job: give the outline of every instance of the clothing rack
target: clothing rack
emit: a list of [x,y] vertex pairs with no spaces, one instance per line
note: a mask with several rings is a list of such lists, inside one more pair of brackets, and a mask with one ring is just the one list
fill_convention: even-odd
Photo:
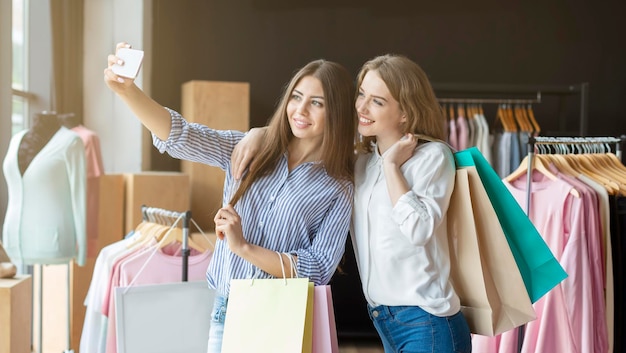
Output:
[[591,146],[606,145],[614,143],[616,156],[621,160],[622,153],[621,148],[622,143],[626,140],[626,136],[624,135],[618,138],[616,137],[550,137],[538,136],[536,137],[530,136],[528,142],[528,159],[527,180],[526,191],[527,189],[526,202],[526,213],[529,214],[530,208],[530,200],[533,160],[535,153],[535,147],[538,145],[555,145],[578,146]]
[[[624,141],[626,141],[626,136],[622,135],[620,138],[612,137],[556,137],[534,136],[530,136],[527,144],[528,148],[528,164],[526,186],[526,214],[530,216],[530,208],[532,180],[533,160],[535,153],[535,149],[537,145],[554,146],[558,145],[563,146],[607,146],[610,144],[614,143],[616,156],[621,160],[621,146]],[[524,332],[524,326],[520,326],[518,329],[518,352],[522,351]]]
[[[433,83],[432,86],[438,97],[440,102],[445,102],[445,100],[454,100],[454,102],[475,103],[539,103],[546,96],[556,96],[561,98],[574,95],[578,95],[579,99],[579,136],[587,136],[589,88],[589,83],[583,83],[568,85],[524,85],[502,84],[477,84],[455,83]],[[560,126],[566,126],[565,116],[561,111],[559,115]],[[462,98],[446,97],[449,96],[457,96],[460,94]],[[524,100],[518,96],[529,97]],[[507,99],[513,95],[516,99]]]
[[450,103],[473,104],[493,103],[498,104],[526,104],[541,103],[541,97],[539,93],[537,99],[507,99],[485,98],[440,98],[437,100],[441,103]]
[[190,254],[190,250],[188,244],[189,230],[191,218],[191,212],[190,210],[183,212],[177,212],[161,208],[153,207],[142,205],[141,207],[143,219],[145,221],[161,224],[163,225],[172,226],[177,219],[182,218],[183,222],[182,230],[183,234],[182,251],[182,281],[187,283],[188,277],[188,261]]

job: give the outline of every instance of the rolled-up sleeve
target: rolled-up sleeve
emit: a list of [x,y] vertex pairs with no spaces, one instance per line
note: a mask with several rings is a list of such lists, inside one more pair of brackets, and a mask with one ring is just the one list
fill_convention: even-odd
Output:
[[423,246],[432,236],[446,214],[454,184],[455,172],[455,165],[451,152],[442,144],[442,148],[434,148],[427,153],[427,158],[421,157],[419,165],[408,163],[403,170],[404,176],[412,187],[410,191],[401,196],[392,211],[392,219],[411,243],[418,246]]
[[227,169],[230,162],[230,157],[235,146],[244,136],[243,132],[232,130],[215,130],[201,124],[187,122],[179,113],[171,109],[165,108],[169,111],[171,118],[171,129],[167,140],[161,140],[156,135],[152,134],[153,145],[157,148],[160,153],[166,153],[171,156],[178,159],[191,161],[219,167],[223,170]]

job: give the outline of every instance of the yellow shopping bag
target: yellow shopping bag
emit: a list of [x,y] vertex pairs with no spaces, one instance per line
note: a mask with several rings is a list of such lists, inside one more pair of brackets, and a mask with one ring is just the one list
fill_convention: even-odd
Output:
[[303,352],[310,353],[312,349],[312,337],[313,303],[314,287],[308,278],[281,278],[277,279],[232,279],[225,319],[222,346],[222,353],[290,353]]

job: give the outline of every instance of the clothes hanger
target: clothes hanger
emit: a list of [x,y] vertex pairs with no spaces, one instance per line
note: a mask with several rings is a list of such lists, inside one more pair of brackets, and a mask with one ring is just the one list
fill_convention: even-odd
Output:
[[[620,195],[626,193],[626,168],[617,158],[613,159],[609,156],[611,150],[608,144],[594,144],[589,146],[589,154],[586,154],[586,160],[597,168],[598,173],[603,175],[616,183],[619,187]],[[614,163],[617,160],[619,164]]]
[[522,130],[523,132],[532,133],[534,132],[534,128],[528,119],[528,118],[525,113],[525,110],[518,104],[515,108],[515,112],[516,120],[521,127],[522,125]]
[[606,152],[602,154],[601,153],[601,157],[605,162],[622,180],[626,181],[626,168],[615,154],[611,152]]
[[[180,222],[183,215],[179,213],[167,210],[159,209],[152,209],[152,212],[149,212],[153,217],[155,221],[156,221],[163,225],[167,230],[159,235],[156,239],[159,245],[157,246],[161,249],[166,246],[175,242],[183,244],[185,235],[183,233],[183,229],[176,225]],[[208,249],[194,241],[191,237],[187,236],[187,243],[188,247],[199,252],[204,252]]]
[[556,150],[556,153],[543,155],[545,159],[549,160],[548,164],[552,164],[559,172],[573,177],[576,177],[581,174],[573,168],[565,159],[563,156],[563,154],[569,153],[565,145],[559,144],[554,146]]
[[519,113],[517,105],[513,105],[515,106],[511,106],[511,114],[514,120],[519,128],[520,131],[523,132],[527,131],[527,127],[520,114]]
[[528,116],[529,120],[532,124],[535,135],[537,135],[540,133],[541,129],[537,121],[532,108],[532,104],[528,104],[527,109],[526,107],[525,111]]
[[565,160],[575,169],[579,171],[582,174],[590,178],[600,184],[604,186],[607,191],[610,195],[616,195],[620,189],[618,184],[600,173],[598,173],[585,157],[581,157],[584,151],[578,144],[574,146],[576,146],[577,154],[568,154],[564,155]]
[[[536,154],[532,160],[532,170],[538,172],[542,175],[553,181],[558,179],[558,177],[548,169],[544,163],[545,161],[541,156],[541,154]],[[507,182],[511,183],[521,177],[528,177],[528,169],[529,157],[527,154],[524,158],[517,169],[504,178]],[[575,197],[580,198],[580,194],[576,188],[572,187],[569,193]]]
[[458,103],[460,104],[457,104],[457,118],[467,119],[467,117],[465,113],[464,105],[462,103]]
[[533,115],[531,115],[532,109],[531,110],[531,105],[529,103],[528,107],[524,107],[524,105],[520,105],[520,112],[525,116],[527,121],[528,121],[530,128],[531,135],[535,136],[539,134],[539,128],[537,124]]
[[499,122],[505,132],[509,132],[514,131],[514,128],[510,126],[510,123],[506,113],[504,105],[499,105],[496,114],[496,118],[494,122],[494,127],[496,127]]
[[[158,240],[158,245],[157,245],[159,249],[163,249],[164,247],[176,242],[182,244],[183,244],[185,234],[184,236],[182,229],[178,228],[179,227],[174,227],[171,231],[165,232],[160,240]],[[202,246],[196,242],[190,237],[188,237],[187,242],[188,247],[197,251],[203,253],[209,249]]]
[[158,242],[163,236],[170,228],[170,227],[160,224],[152,222],[146,222],[147,224],[143,229],[142,236],[132,243],[126,247],[130,250],[135,250],[140,248],[147,247],[154,243]]
[[148,222],[145,218],[137,225],[133,231],[132,241],[127,245],[127,249],[134,248],[138,244],[144,241],[149,236],[150,230],[154,225],[152,222]]
[[520,130],[518,124],[515,119],[512,106],[508,104],[505,109],[506,116],[509,122],[509,124],[511,128],[510,132],[517,132]]

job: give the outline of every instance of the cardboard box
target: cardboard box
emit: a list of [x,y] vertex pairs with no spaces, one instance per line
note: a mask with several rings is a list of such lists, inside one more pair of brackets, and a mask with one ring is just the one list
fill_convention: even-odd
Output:
[[0,279],[0,353],[31,353],[31,347],[32,294],[32,279],[30,275],[19,275],[11,279]]
[[124,222],[125,226],[124,230],[125,234],[134,229],[142,220],[141,205],[156,207],[177,212],[184,212],[189,210],[191,206],[190,201],[190,179],[187,174],[176,172],[140,172],[142,173],[125,174],[125,201]]
[[[190,81],[182,84],[182,107],[181,112],[187,121],[202,124],[218,130],[230,130],[249,131],[249,116],[250,106],[249,99],[250,84],[243,82]],[[187,161],[181,161],[181,170],[190,176],[191,186],[191,203],[192,217],[205,232],[214,230],[213,217],[222,204],[223,184],[225,173],[219,168]]]
[[124,174],[107,174],[99,177],[99,184],[100,188],[99,199],[98,222],[98,236],[96,257],[100,250],[106,246],[122,239],[125,235],[124,230],[125,182],[125,178]]

